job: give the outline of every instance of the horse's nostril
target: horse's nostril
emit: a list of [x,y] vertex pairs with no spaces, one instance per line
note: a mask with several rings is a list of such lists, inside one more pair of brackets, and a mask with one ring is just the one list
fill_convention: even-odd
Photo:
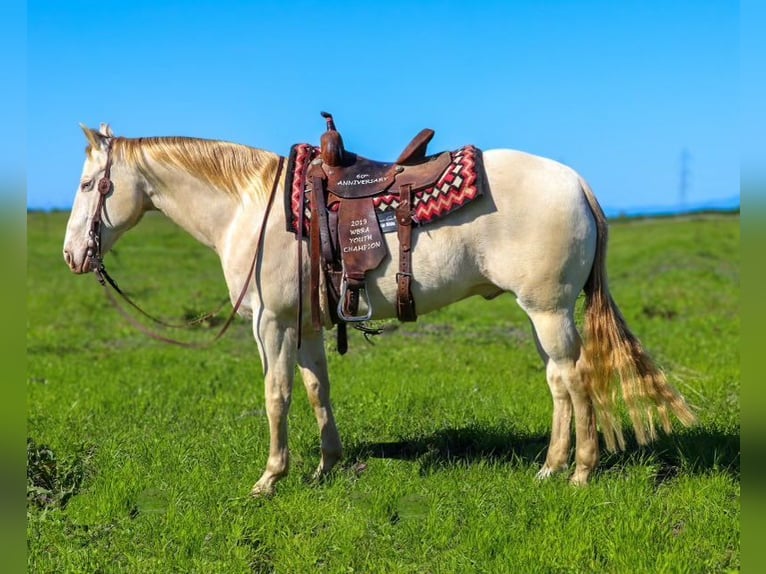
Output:
[[71,267],[72,263],[72,256],[70,252],[66,250],[65,249],[63,253],[66,264]]

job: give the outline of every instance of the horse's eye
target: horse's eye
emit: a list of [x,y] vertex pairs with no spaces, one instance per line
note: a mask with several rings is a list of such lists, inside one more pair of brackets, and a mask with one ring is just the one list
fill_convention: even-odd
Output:
[[92,182],[91,180],[85,180],[87,181],[82,181],[80,185],[80,189],[84,191],[88,189],[91,186]]

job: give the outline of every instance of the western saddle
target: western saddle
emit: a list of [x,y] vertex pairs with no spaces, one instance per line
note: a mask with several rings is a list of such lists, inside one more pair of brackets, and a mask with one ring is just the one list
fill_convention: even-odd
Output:
[[[320,273],[324,271],[329,311],[333,322],[338,324],[338,350],[342,355],[347,349],[346,323],[361,323],[372,318],[373,311],[366,285],[366,274],[379,266],[388,253],[374,205],[374,197],[384,194],[398,196],[395,215],[399,248],[397,283],[397,317],[402,321],[416,321],[416,310],[411,288],[411,240],[413,221],[413,191],[434,185],[451,163],[451,154],[446,152],[426,157],[427,145],[434,135],[434,130],[425,129],[418,133],[394,162],[373,161],[346,150],[330,113],[321,112],[327,123],[327,130],[321,135],[319,154],[309,165],[306,180],[310,188],[310,275],[312,324],[317,331],[322,325],[320,306]],[[303,225],[301,221],[299,235],[303,234]],[[365,307],[360,311],[360,300]]]

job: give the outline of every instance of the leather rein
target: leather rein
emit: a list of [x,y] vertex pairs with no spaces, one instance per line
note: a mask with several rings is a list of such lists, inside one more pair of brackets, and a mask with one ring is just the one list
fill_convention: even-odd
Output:
[[95,211],[88,234],[88,244],[87,259],[89,268],[93,271],[100,284],[105,287],[105,292],[110,301],[128,322],[149,337],[167,343],[188,348],[206,348],[217,342],[229,328],[239,309],[255,273],[257,261],[261,252],[267,221],[273,204],[284,163],[284,157],[280,156],[276,173],[262,220],[257,241],[256,248],[245,283],[226,321],[213,339],[206,343],[190,343],[167,337],[151,330],[138,321],[125,310],[106,287],[107,283],[132,307],[154,322],[166,327],[185,327],[194,325],[209,317],[216,315],[220,309],[205,315],[184,325],[175,325],[167,323],[147,313],[122,291],[114,280],[108,273],[103,262],[103,256],[101,245],[102,214],[104,210],[106,198],[113,189],[111,178],[113,138],[108,140],[106,153],[107,157],[103,176],[99,181],[97,187],[99,195]]

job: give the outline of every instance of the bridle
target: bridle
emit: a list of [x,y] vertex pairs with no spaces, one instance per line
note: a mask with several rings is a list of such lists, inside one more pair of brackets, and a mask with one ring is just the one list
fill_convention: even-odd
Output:
[[104,209],[106,197],[111,191],[113,187],[111,179],[112,155],[112,147],[113,139],[109,138],[107,145],[106,154],[107,154],[104,174],[97,184],[97,190],[99,194],[95,211],[91,221],[91,225],[88,234],[88,244],[87,259],[89,263],[89,267],[95,274],[100,284],[105,286],[105,279],[108,275],[103,264],[103,255],[101,251],[101,235],[102,213]]
[[122,291],[114,280],[108,273],[103,262],[103,256],[101,244],[102,219],[106,198],[114,188],[111,178],[112,159],[112,145],[115,138],[109,138],[106,149],[106,162],[103,175],[97,185],[99,196],[88,234],[87,255],[88,266],[94,273],[100,284],[105,287],[105,292],[112,303],[124,318],[149,337],[168,343],[189,348],[206,348],[221,338],[233,321],[249,287],[256,270],[256,265],[262,248],[267,220],[273,204],[284,163],[284,156],[279,156],[278,166],[263,217],[252,262],[244,285],[229,316],[215,337],[207,343],[193,343],[177,340],[154,332],[138,321],[119,305],[114,297],[106,287],[107,283],[131,306],[156,323],[166,327],[183,327],[192,326],[218,313],[223,305],[214,311],[183,325],[175,325],[167,323],[147,313]]

